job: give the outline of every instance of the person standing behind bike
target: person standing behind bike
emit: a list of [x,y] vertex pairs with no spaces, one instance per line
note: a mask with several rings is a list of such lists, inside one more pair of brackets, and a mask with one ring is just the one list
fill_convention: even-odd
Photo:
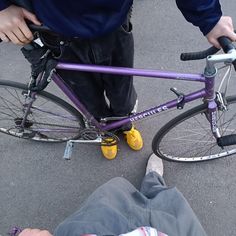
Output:
[[[130,17],[133,0],[124,0],[116,1],[102,0],[57,1],[55,0],[48,1],[44,0],[39,1],[21,0],[16,1],[6,0],[0,0],[0,38],[5,42],[13,42],[14,44],[23,45],[28,43],[34,38],[25,21],[30,21],[37,25],[43,24],[49,27],[53,31],[64,37],[78,37],[78,40],[73,41],[65,47],[64,54],[59,56],[61,60],[78,63],[105,65],[110,66],[133,67],[134,47]],[[133,112],[137,102],[137,95],[133,83],[133,78],[129,76],[105,75],[103,74],[68,71],[57,71],[72,88],[81,101],[95,118],[99,119],[110,116],[117,117],[127,116]],[[176,0],[177,5],[187,20],[200,28],[202,32],[207,38],[209,42],[217,47],[220,47],[216,39],[223,35],[229,37],[232,41],[236,41],[236,35],[233,31],[232,19],[230,17],[222,16],[221,8],[219,0]],[[142,138],[138,130],[131,125],[130,127],[124,127],[123,131],[129,146],[135,150],[140,150],[143,146]],[[117,145],[111,146],[102,146],[102,151],[104,156],[109,159],[115,158],[117,151]],[[58,35],[57,41],[49,36],[45,36],[44,40],[49,44],[54,44],[59,48],[61,39]],[[105,94],[109,101],[109,106],[106,101]],[[16,7],[15,3],[22,7]],[[31,11],[25,10],[25,6]]]

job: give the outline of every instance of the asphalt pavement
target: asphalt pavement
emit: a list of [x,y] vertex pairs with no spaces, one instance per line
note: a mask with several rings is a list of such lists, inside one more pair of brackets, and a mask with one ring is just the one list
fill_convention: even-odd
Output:
[[[145,172],[145,168],[148,157],[151,153],[151,146],[152,138],[161,126],[175,114],[180,112],[175,110],[173,112],[165,113],[152,119],[148,119],[136,124],[143,136],[145,145],[142,151],[136,152],[129,149],[122,139],[119,145],[119,154],[115,160],[109,161],[102,157],[99,147],[91,145],[75,145],[72,158],[69,162],[62,159],[65,143],[55,144],[39,143],[20,139],[0,134],[0,234],[5,236],[10,227],[18,225],[23,228],[28,227],[45,228],[51,231],[66,217],[75,211],[97,187],[114,177],[121,176],[126,178],[138,188]],[[203,72],[204,61],[194,62],[180,62],[179,57],[181,52],[194,51],[208,48],[208,43],[197,28],[186,22],[176,6],[174,0],[150,0],[146,1],[136,0],[133,16],[135,43],[135,67],[141,68],[162,69],[183,72]],[[183,194],[189,202],[209,236],[224,235],[236,235],[236,160],[234,156],[203,163],[188,164],[164,162],[164,177],[168,186],[176,186]],[[139,110],[150,107],[174,97],[169,88],[174,86],[183,91],[196,88],[196,84],[182,82],[162,81],[155,78],[135,78],[135,84],[139,97]],[[2,43],[0,47],[0,79],[4,79],[27,82],[29,78],[29,66],[20,53],[19,47]],[[235,0],[222,1],[222,7],[225,15],[231,15],[236,25],[236,17],[235,13],[236,5]],[[62,97],[61,92],[51,84],[47,90]],[[233,94],[236,87],[232,86],[231,89]]]

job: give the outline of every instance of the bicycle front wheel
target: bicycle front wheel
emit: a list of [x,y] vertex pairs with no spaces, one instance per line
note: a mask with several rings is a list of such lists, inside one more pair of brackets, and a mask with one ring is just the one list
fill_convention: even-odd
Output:
[[[152,142],[152,148],[154,153],[158,156],[168,161],[185,162],[193,162],[204,161],[228,156],[236,153],[236,145],[229,146],[222,148],[218,146],[215,138],[212,133],[209,121],[208,121],[206,116],[207,108],[207,104],[202,104],[180,115],[173,119],[160,129],[155,136]],[[217,109],[217,124],[221,134],[223,136],[231,134],[236,134],[236,96],[226,98],[228,105],[228,110],[224,111]]]
[[27,99],[27,86],[23,84],[11,81],[0,80],[0,132],[17,137],[39,141],[54,142],[60,142],[72,139],[76,139],[78,137],[80,129],[83,128],[83,119],[79,112],[69,104],[63,100],[49,93],[44,91],[37,93],[36,97],[22,127],[22,124],[29,101]]

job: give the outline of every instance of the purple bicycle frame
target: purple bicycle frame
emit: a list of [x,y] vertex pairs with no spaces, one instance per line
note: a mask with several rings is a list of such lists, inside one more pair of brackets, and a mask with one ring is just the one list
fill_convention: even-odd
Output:
[[[214,77],[207,78],[202,74],[194,74],[178,73],[166,71],[154,70],[142,69],[119,67],[100,66],[92,65],[86,65],[69,63],[65,63],[59,62],[56,67],[57,69],[90,72],[111,74],[128,75],[135,76],[152,77],[160,79],[167,79],[180,80],[205,83],[205,88],[186,95],[184,97],[184,102],[187,103],[195,100],[201,98],[206,98],[208,102],[208,106],[212,114],[216,108],[216,104],[213,99],[214,95]],[[53,80],[57,85],[68,97],[75,105],[79,111],[83,113],[89,121],[93,123],[96,127],[102,130],[110,130],[121,126],[130,122],[139,120],[172,108],[177,107],[178,103],[177,99],[168,102],[141,112],[137,113],[126,118],[122,118],[121,120],[115,121],[109,124],[105,125],[100,124],[87,110],[77,97],[69,87],[60,77],[58,74],[54,73],[52,77]]]

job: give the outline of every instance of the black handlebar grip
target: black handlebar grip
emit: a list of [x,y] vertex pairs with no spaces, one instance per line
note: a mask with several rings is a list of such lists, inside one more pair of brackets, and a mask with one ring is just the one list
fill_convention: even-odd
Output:
[[235,47],[232,43],[232,42],[228,37],[222,36],[218,38],[218,41],[222,48],[225,53],[229,52],[230,50],[235,49]]
[[206,50],[198,52],[182,53],[180,57],[180,58],[182,61],[195,60],[205,59],[207,56],[212,55],[218,52],[220,49],[217,48],[213,46],[214,47],[211,47]]
[[39,32],[52,32],[47,26],[43,25],[36,25],[31,23],[29,24],[28,25],[29,29],[34,32],[38,31]]

